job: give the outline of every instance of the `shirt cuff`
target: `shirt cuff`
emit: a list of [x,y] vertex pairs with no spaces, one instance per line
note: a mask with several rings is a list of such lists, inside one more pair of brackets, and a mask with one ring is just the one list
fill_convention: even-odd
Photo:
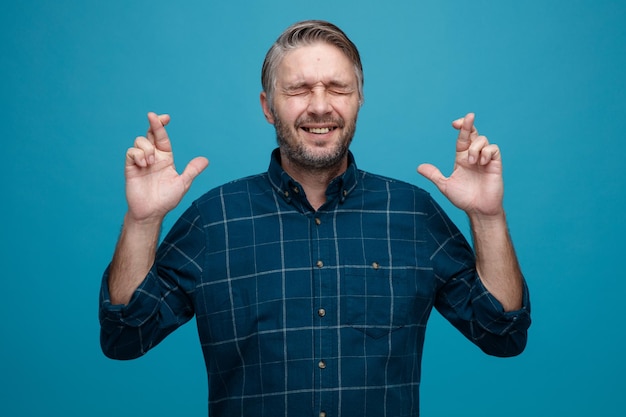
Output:
[[471,302],[475,305],[477,304],[485,308],[475,308],[475,317],[478,324],[490,333],[502,336],[513,331],[525,331],[529,328],[531,323],[530,312],[530,300],[528,288],[525,282],[523,284],[523,290],[522,307],[517,310],[507,312],[502,305],[485,287],[480,279],[478,279],[474,291],[476,295]]
[[109,276],[109,268],[108,266],[103,275],[100,293],[100,321],[103,326],[107,323],[117,326],[122,325],[133,327],[140,327],[152,316],[156,313],[159,305],[159,300],[151,294],[158,293],[156,279],[156,275],[153,267],[138,288],[136,289],[127,305],[121,304],[112,304],[110,295],[108,282]]

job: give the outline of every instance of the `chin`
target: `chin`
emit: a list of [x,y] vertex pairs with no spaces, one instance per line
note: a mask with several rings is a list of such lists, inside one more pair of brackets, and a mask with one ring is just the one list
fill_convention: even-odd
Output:
[[331,147],[319,148],[300,148],[298,154],[301,161],[306,161],[311,166],[318,168],[333,167],[342,162],[347,153],[348,146],[335,145]]

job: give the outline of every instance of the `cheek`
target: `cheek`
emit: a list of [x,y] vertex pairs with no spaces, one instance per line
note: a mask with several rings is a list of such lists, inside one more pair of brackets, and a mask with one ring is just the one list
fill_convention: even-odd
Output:
[[344,118],[356,118],[360,107],[359,104],[358,99],[350,98],[346,98],[341,100],[338,100],[334,106],[335,110]]
[[275,108],[275,116],[281,119],[283,123],[292,124],[300,117],[304,114],[306,114],[306,106],[299,100],[290,100],[283,103]]

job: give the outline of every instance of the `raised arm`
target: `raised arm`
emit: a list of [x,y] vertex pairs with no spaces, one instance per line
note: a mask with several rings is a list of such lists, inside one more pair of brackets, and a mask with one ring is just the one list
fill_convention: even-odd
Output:
[[133,293],[146,276],[154,262],[162,222],[166,214],[176,207],[190,187],[192,182],[208,165],[208,160],[203,157],[194,158],[179,176],[175,168],[171,144],[165,127],[171,119],[168,115],[159,115],[148,113],[149,127],[146,136],[137,137],[133,146],[127,150],[125,167],[126,193],[128,210],[125,216],[123,228],[111,263],[108,283],[112,304],[127,304]]
[[430,164],[423,164],[418,167],[418,172],[433,182],[444,195],[457,207],[465,211],[469,217],[474,243],[477,271],[484,285],[502,304],[506,311],[516,310],[522,307],[523,279],[507,226],[505,213],[503,207],[503,186],[501,153],[497,145],[489,143],[486,137],[479,135],[474,123],[475,115],[470,113],[463,118],[453,121],[453,127],[459,131],[456,146],[456,155],[454,168],[450,177],[445,177],[438,168]]

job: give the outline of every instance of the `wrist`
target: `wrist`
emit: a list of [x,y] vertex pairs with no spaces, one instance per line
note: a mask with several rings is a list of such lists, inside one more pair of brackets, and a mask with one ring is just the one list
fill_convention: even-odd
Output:
[[481,213],[468,213],[468,217],[470,221],[470,224],[473,231],[482,230],[493,230],[502,229],[506,230],[508,228],[507,225],[506,216],[504,210],[501,210],[500,212],[487,214]]
[[152,236],[160,234],[161,227],[163,222],[163,217],[154,217],[139,219],[135,217],[129,212],[127,212],[124,217],[123,226],[123,232],[147,236]]

